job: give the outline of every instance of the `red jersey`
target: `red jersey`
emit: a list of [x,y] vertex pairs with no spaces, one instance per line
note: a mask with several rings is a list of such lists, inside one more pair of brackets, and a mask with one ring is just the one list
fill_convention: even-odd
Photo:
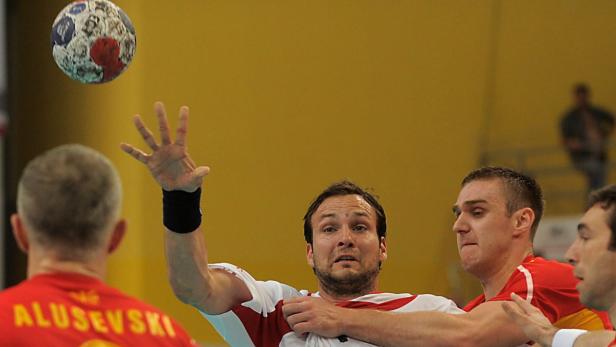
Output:
[[[516,293],[534,306],[540,309],[543,313],[556,327],[572,329],[596,330],[611,329],[612,327],[606,312],[595,312],[583,306],[579,300],[579,294],[576,288],[578,281],[573,274],[573,269],[572,265],[546,260],[539,257],[527,256],[519,267],[515,270],[499,293],[487,301],[511,301],[510,293]],[[463,309],[468,312],[485,302],[485,296],[481,295],[467,304]]]
[[610,343],[607,347],[616,347],[616,337],[615,340]]
[[38,275],[0,293],[0,347],[36,346],[40,345],[81,347],[176,346],[196,347],[195,343],[176,322],[156,308],[126,295],[93,277],[72,273],[55,273]]

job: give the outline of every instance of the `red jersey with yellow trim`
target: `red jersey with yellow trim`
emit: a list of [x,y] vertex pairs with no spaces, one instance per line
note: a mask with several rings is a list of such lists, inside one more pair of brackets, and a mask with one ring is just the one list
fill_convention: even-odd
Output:
[[177,346],[197,347],[195,343],[181,327],[168,316],[156,308],[126,295],[93,277],[72,273],[55,273],[38,275],[0,293],[0,347],[41,346],[63,346],[80,347]]
[[[579,294],[576,288],[578,281],[573,274],[573,269],[571,265],[532,256],[525,257],[523,263],[518,266],[498,295],[487,301],[511,301],[510,293],[516,293],[534,306],[540,309],[543,313],[556,327],[572,329],[597,330],[612,329],[607,313],[593,311],[583,306],[579,300]],[[468,312],[485,302],[485,296],[481,295],[467,304],[463,309]]]

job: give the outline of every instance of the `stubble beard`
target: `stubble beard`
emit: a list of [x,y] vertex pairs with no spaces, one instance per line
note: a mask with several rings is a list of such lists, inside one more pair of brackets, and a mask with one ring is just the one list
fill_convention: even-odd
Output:
[[379,261],[377,266],[369,270],[364,271],[360,273],[352,273],[341,276],[334,276],[330,271],[322,270],[315,266],[313,270],[324,291],[333,296],[344,298],[351,297],[358,297],[372,292],[375,288],[376,279],[380,271],[381,264]]

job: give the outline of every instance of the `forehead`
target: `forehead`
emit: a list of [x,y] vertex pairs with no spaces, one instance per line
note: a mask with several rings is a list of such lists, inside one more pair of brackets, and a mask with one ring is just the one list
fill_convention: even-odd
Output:
[[610,210],[605,210],[597,204],[588,209],[581,219],[580,223],[589,226],[590,229],[599,231],[603,230],[604,231],[609,232],[608,218]]
[[483,200],[492,204],[503,204],[506,200],[505,188],[503,182],[498,178],[492,178],[490,179],[483,179],[472,181],[463,186],[459,193],[456,205],[460,206],[466,202],[471,201]]
[[333,196],[324,200],[314,213],[313,218],[317,218],[324,215],[344,215],[357,212],[364,213],[371,217],[376,216],[373,207],[365,200],[361,196],[354,194],[349,195]]

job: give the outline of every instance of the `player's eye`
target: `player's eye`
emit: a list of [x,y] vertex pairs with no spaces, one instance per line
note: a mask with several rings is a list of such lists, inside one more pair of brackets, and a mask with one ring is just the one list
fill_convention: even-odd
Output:
[[367,226],[362,224],[358,224],[358,225],[353,226],[353,230],[355,231],[362,232],[368,230],[368,228]]
[[333,226],[326,226],[322,228],[322,231],[328,233],[330,233],[336,231],[336,228]]
[[484,214],[484,210],[482,209],[473,209],[471,212],[472,216],[477,217],[479,217],[483,215]]

